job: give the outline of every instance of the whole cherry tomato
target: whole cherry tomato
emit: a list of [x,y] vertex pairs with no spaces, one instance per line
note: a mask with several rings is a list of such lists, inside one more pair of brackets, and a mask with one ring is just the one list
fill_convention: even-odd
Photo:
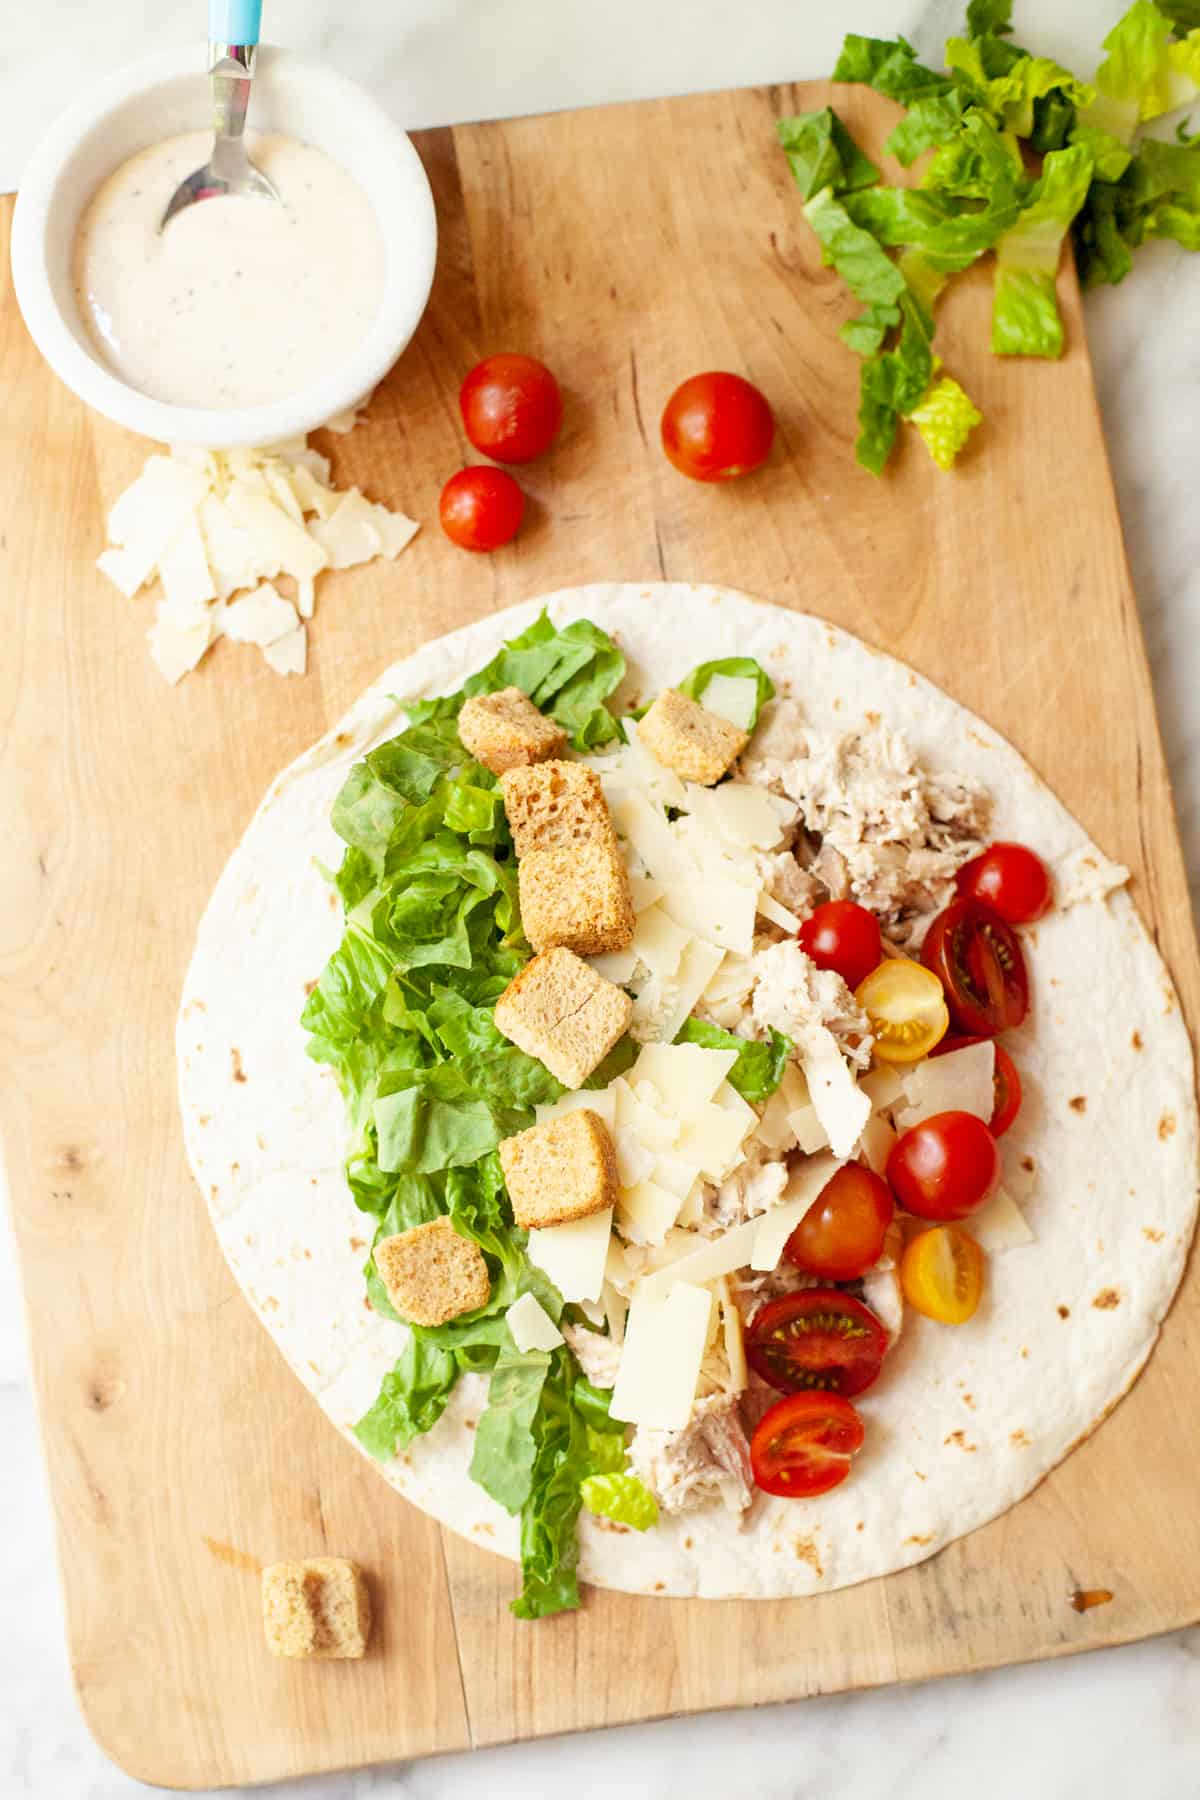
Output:
[[783,1251],[785,1259],[801,1269],[833,1282],[858,1279],[878,1261],[895,1204],[884,1180],[857,1162],[849,1162],[836,1171],[793,1231]]
[[1001,1165],[995,1139],[983,1121],[971,1113],[956,1110],[936,1114],[905,1131],[890,1150],[886,1167],[887,1180],[900,1207],[917,1216],[938,1221],[962,1219],[992,1197],[1000,1181]]
[[737,374],[717,371],[696,375],[683,382],[668,399],[661,421],[662,444],[667,457],[680,472],[698,481],[717,482],[754,471],[766,461],[774,438],[774,420],[768,403],[759,390]]
[[465,430],[472,445],[481,453],[503,463],[521,464],[545,453],[559,432],[562,416],[562,401],[558,384],[550,370],[537,359],[514,353],[499,353],[486,358],[473,368],[461,386],[459,401]]
[[956,883],[960,895],[986,903],[1011,925],[1030,923],[1043,916],[1052,905],[1052,891],[1049,873],[1041,859],[1032,851],[1018,843],[998,841],[959,870]]
[[835,970],[852,990],[857,988],[882,960],[881,934],[877,920],[867,909],[852,901],[840,900],[819,905],[801,925],[798,934],[799,945],[819,968]]
[[507,543],[516,535],[524,511],[524,495],[514,478],[502,470],[484,466],[472,466],[459,471],[444,485],[439,502],[439,515],[443,530],[452,542],[465,549],[480,552],[491,551]]

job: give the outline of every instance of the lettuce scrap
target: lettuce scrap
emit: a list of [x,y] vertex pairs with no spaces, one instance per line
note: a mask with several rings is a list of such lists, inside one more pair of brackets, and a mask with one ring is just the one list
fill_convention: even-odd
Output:
[[[494,1002],[531,954],[521,929],[512,845],[496,779],[464,751],[455,724],[464,697],[516,684],[567,730],[576,749],[591,750],[617,739],[620,727],[605,703],[625,673],[624,657],[606,634],[586,620],[558,629],[544,614],[453,695],[407,704],[408,727],[355,764],[334,803],[331,822],[347,848],[333,880],[345,910],[345,932],[309,997],[302,1016],[310,1056],[333,1067],[345,1100],[352,1137],[345,1174],[356,1205],[376,1223],[365,1272],[370,1305],[384,1318],[397,1318],[374,1264],[375,1242],[441,1216],[480,1246],[491,1285],[485,1305],[438,1328],[414,1327],[355,1434],[371,1454],[386,1461],[438,1422],[462,1372],[490,1374],[489,1399],[476,1431],[470,1473],[499,1504],[521,1514],[525,1591],[513,1610],[530,1617],[577,1603],[574,1537],[582,1481],[612,1465],[611,1452],[598,1462],[590,1444],[619,1434],[607,1419],[607,1402],[582,1379],[567,1351],[518,1353],[504,1318],[516,1298],[529,1291],[557,1323],[563,1298],[527,1255],[527,1235],[514,1224],[496,1149],[500,1139],[533,1123],[535,1105],[556,1099],[564,1090],[542,1065],[503,1038],[493,1023]],[[636,1048],[624,1039],[607,1058],[610,1077],[631,1061]]]
[[1031,199],[1014,224],[998,241],[993,307],[991,347],[996,355],[1061,356],[1064,338],[1055,285],[1062,243],[1086,198],[1095,171],[1091,155],[1081,143],[1048,154]]
[[772,1028],[767,1042],[749,1040],[696,1017],[689,1017],[673,1041],[678,1044],[695,1044],[703,1047],[737,1051],[738,1059],[725,1079],[748,1101],[761,1103],[769,1099],[781,1083],[786,1065],[795,1048],[791,1039]]
[[642,1532],[658,1523],[658,1505],[653,1494],[638,1477],[626,1472],[591,1475],[581,1483],[582,1504],[591,1512]]
[[774,697],[776,691],[773,683],[756,659],[745,657],[727,657],[699,665],[677,684],[679,691],[699,703],[713,678],[718,676],[755,682],[756,692],[754,708],[745,729],[752,733],[757,725],[762,706]]
[[935,380],[921,402],[909,415],[909,421],[917,430],[935,463],[944,470],[951,468],[973,429],[981,422],[982,416],[959,384],[951,378],[943,376]]

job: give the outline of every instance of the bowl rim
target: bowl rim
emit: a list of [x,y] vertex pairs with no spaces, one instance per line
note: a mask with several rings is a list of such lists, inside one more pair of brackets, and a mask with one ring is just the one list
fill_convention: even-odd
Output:
[[[409,136],[368,92],[326,63],[280,46],[264,46],[260,54],[266,68],[318,88],[332,108],[351,109],[380,140],[380,153],[409,166],[423,216],[409,222],[406,249],[413,277],[401,304],[382,308],[355,353],[314,382],[277,401],[232,410],[181,407],[147,396],[107,369],[81,346],[67,322],[46,265],[45,234],[58,183],[82,139],[111,113],[166,82],[191,74],[203,78],[202,54],[192,45],[155,52],[115,70],[78,95],[50,126],[34,148],[21,179],[13,216],[10,253],[14,290],[23,319],[41,355],[67,387],[102,416],[158,442],[216,449],[281,442],[312,430],[369,396],[410,340],[427,305],[436,265],[437,220],[427,173]],[[386,241],[387,222],[374,211]]]

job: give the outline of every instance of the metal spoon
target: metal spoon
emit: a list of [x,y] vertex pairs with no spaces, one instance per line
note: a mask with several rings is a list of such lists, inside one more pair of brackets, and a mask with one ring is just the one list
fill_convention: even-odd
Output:
[[227,195],[255,196],[279,202],[281,197],[269,179],[249,161],[243,137],[260,32],[262,0],[209,0],[209,67],[214,113],[214,144],[209,161],[186,178],[175,190],[160,222],[160,232],[181,211],[200,200]]

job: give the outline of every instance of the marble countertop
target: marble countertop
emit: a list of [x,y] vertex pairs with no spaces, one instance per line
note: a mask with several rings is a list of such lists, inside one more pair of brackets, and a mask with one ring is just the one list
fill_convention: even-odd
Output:
[[[1141,1800],[1171,1800],[1200,1790],[1200,1628],[1170,1637],[1072,1660],[746,1713],[713,1715],[296,1784],[272,1792],[320,1800],[395,1794],[422,1800],[569,1794],[572,1800],[685,1792],[693,1799],[820,1800],[1004,1799],[1021,1792],[1063,1800],[1106,1800],[1135,1790]],[[833,9],[817,0],[656,0],[609,0],[601,7],[542,0],[364,0],[354,9],[341,0],[276,0],[267,24],[287,44],[327,56],[378,94],[404,124],[418,126],[829,72],[845,28],[889,36],[900,30],[931,56],[963,20],[960,0],[859,0]],[[1200,415],[1200,259],[1158,245],[1143,253],[1131,281],[1088,299],[1088,326],[1116,484],[1146,634],[1194,894],[1200,877],[1200,702],[1193,640],[1200,611],[1200,518],[1195,421]],[[50,1513],[37,1439],[10,1240],[0,1227],[0,1434],[6,1466],[0,1492],[0,1792],[33,1800],[125,1800],[143,1788],[106,1762],[83,1727],[71,1693],[54,1562]],[[203,24],[200,0],[163,0],[150,11],[137,0],[47,0],[7,23],[0,75],[0,191],[15,186],[29,146],[57,106],[94,75],[157,44],[183,42]],[[1020,39],[1088,74],[1122,0],[1017,0]]]

